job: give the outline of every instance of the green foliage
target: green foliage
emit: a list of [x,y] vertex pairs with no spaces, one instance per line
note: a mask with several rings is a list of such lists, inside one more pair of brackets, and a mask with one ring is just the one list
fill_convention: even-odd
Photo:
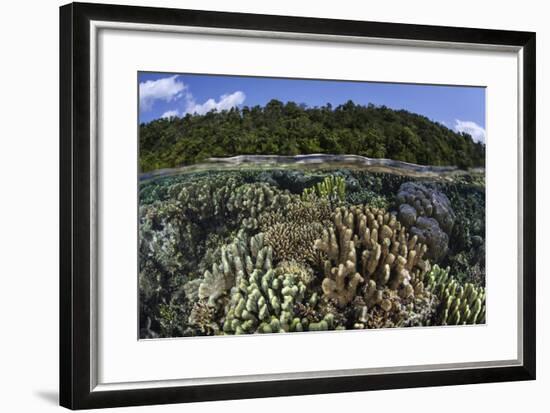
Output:
[[285,104],[276,100],[272,100],[263,107],[257,106],[218,112],[212,111],[203,115],[187,115],[181,118],[159,119],[140,126],[140,166],[141,172],[192,164],[203,161],[210,157],[224,157],[245,154],[264,154],[293,155],[311,153],[340,154],[353,154],[375,158],[387,158],[428,165],[455,165],[461,167],[484,166],[485,146],[472,140],[470,135],[456,132],[423,116],[402,110],[396,111],[383,106],[357,105],[351,101],[333,108],[330,104],[320,107],[308,108],[289,102]]

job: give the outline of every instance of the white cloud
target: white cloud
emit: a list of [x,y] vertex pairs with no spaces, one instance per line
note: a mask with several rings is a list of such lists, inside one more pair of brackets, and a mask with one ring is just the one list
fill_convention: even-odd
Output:
[[456,119],[455,121],[454,130],[460,133],[463,132],[468,134],[472,136],[474,142],[478,142],[485,143],[485,139],[486,135],[485,129],[476,123],[472,121],[463,121]]
[[182,96],[182,92],[188,87],[183,82],[178,80],[178,75],[173,76],[139,83],[139,89],[140,107],[144,110],[150,110],[154,101],[157,100],[163,100],[167,102],[177,99]]
[[189,93],[186,97],[187,102],[184,113],[197,114],[202,115],[212,110],[216,109],[217,111],[228,110],[241,104],[246,100],[246,95],[241,91],[233,92],[235,93],[222,95],[218,101],[211,98],[201,104],[197,104],[194,99]]
[[236,91],[230,94],[224,94],[217,100],[211,98],[201,103],[197,103],[188,86],[178,79],[179,75],[143,82],[139,86],[140,108],[145,111],[149,111],[156,100],[163,100],[167,102],[178,100],[183,102],[183,109],[180,111],[175,109],[166,111],[159,117],[164,118],[168,118],[176,116],[183,116],[188,113],[202,115],[212,110],[222,111],[227,110],[240,105],[245,101],[246,95],[241,91]]
[[164,112],[161,116],[161,118],[169,118],[179,116],[179,112],[176,110],[171,110]]

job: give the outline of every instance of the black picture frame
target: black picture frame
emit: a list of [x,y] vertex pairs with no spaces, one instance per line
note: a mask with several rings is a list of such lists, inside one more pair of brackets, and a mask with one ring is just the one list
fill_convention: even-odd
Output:
[[[536,342],[536,295],[535,291],[536,223],[535,151],[536,147],[535,115],[536,89],[535,77],[536,33],[525,32],[310,18],[96,4],[73,3],[60,7],[60,405],[72,409],[95,408],[297,395],[510,381],[535,380]],[[520,343],[523,349],[523,364],[518,366],[368,375],[361,375],[232,384],[200,385],[189,387],[162,387],[133,390],[91,391],[91,367],[90,236],[91,227],[90,204],[91,183],[90,176],[90,24],[92,20],[289,32],[445,42],[513,46],[521,48],[523,55],[523,114],[522,205],[524,213],[522,218],[523,252],[522,272],[523,302],[522,314],[523,336]]]

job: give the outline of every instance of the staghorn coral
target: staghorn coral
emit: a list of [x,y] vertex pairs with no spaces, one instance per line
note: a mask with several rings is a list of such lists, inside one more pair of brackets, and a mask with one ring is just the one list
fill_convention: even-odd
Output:
[[417,236],[419,241],[426,244],[428,247],[427,257],[439,262],[448,253],[449,235],[452,232],[456,217],[449,200],[446,195],[437,190],[415,182],[407,182],[402,184],[396,197],[398,208],[398,217],[400,222],[408,228],[410,233]]
[[316,195],[312,196],[307,200],[302,199],[296,195],[291,195],[291,202],[284,207],[277,210],[266,211],[259,217],[260,229],[263,231],[276,224],[284,223],[295,224],[321,223],[325,224],[329,222],[332,212],[332,207],[327,199],[317,197]]
[[427,289],[439,297],[440,301],[436,317],[436,323],[442,325],[475,324],[481,324],[485,322],[485,288],[470,283],[460,284],[454,277],[450,276],[450,268],[443,269],[436,265],[432,269],[427,275],[425,283]]
[[306,263],[315,263],[318,259],[318,252],[314,247],[315,240],[319,238],[322,234],[324,226],[315,222],[307,224],[282,223],[273,225],[265,231],[265,240],[266,244],[272,247],[274,256],[277,261],[288,260],[294,260]]
[[282,209],[266,212],[260,216],[260,229],[264,232],[266,244],[272,246],[274,257],[277,261],[294,260],[312,264],[318,260],[318,252],[314,247],[315,240],[321,236],[324,227],[330,224],[331,209],[328,200],[314,197],[307,201],[301,200],[298,196],[293,196],[292,202]]
[[204,300],[198,300],[193,306],[188,318],[188,325],[197,329],[203,334],[208,335],[217,335],[221,329],[215,320],[216,316],[216,309],[212,307],[209,303]]
[[423,291],[422,279],[429,267],[429,263],[422,259],[427,249],[425,245],[418,243],[416,237],[411,238],[393,214],[366,206],[355,206],[347,208],[341,207],[336,209],[332,218],[334,227],[323,230],[323,236],[315,242],[315,247],[325,255],[321,264],[324,270],[323,291],[328,298],[334,299],[342,306],[351,302],[355,296],[359,284],[373,280],[380,289],[386,286],[393,290],[398,290],[400,297],[407,298]]

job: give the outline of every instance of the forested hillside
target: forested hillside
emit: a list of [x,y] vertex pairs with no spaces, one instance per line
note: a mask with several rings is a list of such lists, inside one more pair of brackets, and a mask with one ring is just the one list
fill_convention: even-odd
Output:
[[204,115],[187,115],[181,118],[159,119],[140,126],[140,167],[142,172],[197,163],[211,157],[224,157],[242,154],[265,154],[292,155],[312,153],[339,154],[353,154],[376,158],[386,158],[427,165],[455,165],[461,167],[484,166],[485,154],[485,145],[473,141],[470,135],[457,133],[446,127],[423,116],[402,110],[396,111],[386,107],[356,105],[351,101],[334,108],[329,104],[321,107],[310,108],[291,102],[285,103],[272,99],[265,107],[257,106],[220,112],[210,112]]

